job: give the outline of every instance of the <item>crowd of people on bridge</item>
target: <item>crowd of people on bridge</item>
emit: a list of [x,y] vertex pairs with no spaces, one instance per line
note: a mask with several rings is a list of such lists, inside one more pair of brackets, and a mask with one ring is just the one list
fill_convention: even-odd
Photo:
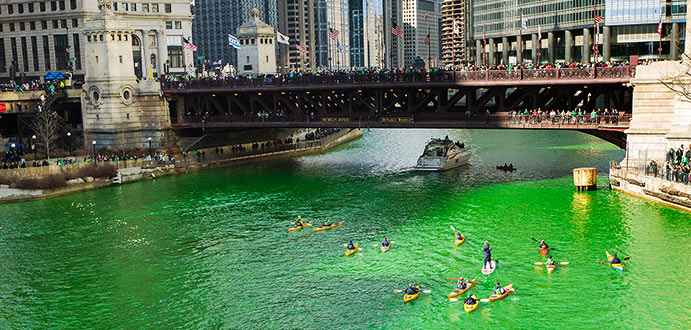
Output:
[[566,110],[557,110],[553,109],[548,111],[539,108],[531,110],[527,109],[523,110],[511,110],[509,113],[509,120],[511,124],[550,124],[557,125],[580,124],[618,124],[620,120],[620,113],[615,109],[610,110],[606,108],[603,111],[600,107],[589,112],[585,110],[578,108],[570,111]]
[[657,177],[661,177],[665,180],[688,184],[691,179],[691,146],[690,144],[686,150],[683,143],[679,147],[675,148],[672,147],[666,152],[664,166],[662,169],[656,160],[651,160],[649,164],[646,164],[645,170],[645,174]]

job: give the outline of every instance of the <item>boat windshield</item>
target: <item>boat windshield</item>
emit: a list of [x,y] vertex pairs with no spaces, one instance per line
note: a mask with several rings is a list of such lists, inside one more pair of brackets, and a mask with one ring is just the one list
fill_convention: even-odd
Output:
[[439,156],[437,157],[445,156],[447,151],[447,146],[445,145],[433,144],[427,147],[424,152],[424,156]]

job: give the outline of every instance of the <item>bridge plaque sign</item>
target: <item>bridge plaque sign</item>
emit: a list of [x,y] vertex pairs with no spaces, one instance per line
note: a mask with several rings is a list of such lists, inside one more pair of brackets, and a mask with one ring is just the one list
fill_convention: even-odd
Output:
[[322,117],[321,120],[323,122],[350,122],[352,118],[348,117]]
[[414,121],[413,117],[381,117],[380,120],[383,123],[413,123]]

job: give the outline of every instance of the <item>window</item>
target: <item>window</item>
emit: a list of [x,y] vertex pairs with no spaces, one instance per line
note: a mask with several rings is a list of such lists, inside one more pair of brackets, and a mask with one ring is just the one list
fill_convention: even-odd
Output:
[[149,4],[142,4],[142,11],[145,12],[149,12]]
[[81,62],[80,45],[79,34],[73,34],[73,44],[74,52],[72,56],[75,58],[75,64],[74,62],[75,68],[77,70],[81,69]]
[[130,6],[131,11],[136,11],[137,9],[136,3],[131,4],[131,8]]
[[67,28],[67,21],[68,20],[65,19],[61,20],[61,28]]
[[31,44],[33,59],[33,66],[34,70],[32,71],[39,71],[39,59],[38,48],[37,37],[32,35],[31,40]]
[[67,57],[68,40],[67,35],[54,35],[54,44],[56,64],[56,70],[63,70],[67,69],[68,55]]
[[65,1],[63,0],[64,1],[59,1],[59,6],[60,10],[65,10]]
[[45,30],[48,28],[47,25],[47,21],[42,21],[41,24],[42,29]]
[[77,9],[77,1],[75,0],[70,0],[70,8],[73,10]]
[[123,63],[123,58],[120,54],[119,59],[119,63]]
[[23,68],[25,72],[29,71],[29,67],[28,54],[27,40],[26,37],[21,37],[22,56],[23,64]]
[[182,26],[181,21],[175,21],[175,29],[182,29]]
[[173,22],[171,21],[166,21],[166,29],[172,29],[173,27]]
[[250,56],[246,56],[246,63],[250,63]]
[[151,4],[151,11],[154,12],[159,12],[159,5],[157,4]]
[[171,4],[167,4],[163,5],[165,6],[165,11],[166,13],[170,13],[172,12],[172,8]]
[[112,2],[112,7],[114,11],[117,11],[118,9],[118,5],[115,1],[113,4]]
[[13,14],[14,10],[13,11],[13,6],[12,4],[8,4],[7,7],[8,14]]
[[12,32],[16,31],[15,30],[15,26],[14,23],[10,23],[9,25],[11,33]]
[[2,38],[0,38],[0,72],[5,72],[6,70],[6,60],[4,39]]
[[182,46],[168,46],[168,57],[169,67],[174,68],[182,68],[183,66],[183,50]]
[[34,30],[36,29],[36,25],[35,22],[31,21],[33,22],[30,22],[30,30]]
[[41,12],[45,12],[46,10],[46,3],[44,2],[40,2],[39,5],[39,9]]
[[78,27],[78,19],[72,19],[72,27],[74,28]]
[[57,20],[53,20],[52,23],[53,28],[56,29],[58,28],[58,22]]
[[56,11],[57,9],[57,2],[55,1],[51,1],[51,11]]
[[25,29],[25,22],[20,22],[19,27],[20,27],[20,31],[24,31]]
[[123,10],[125,11],[129,10],[129,5],[130,4],[126,3],[121,4],[123,5]]
[[[156,60],[156,56],[155,54],[151,54],[150,59],[150,64],[152,68],[152,69],[156,69],[156,64],[157,66]],[[2,46],[1,44],[0,42],[0,46]]]
[[17,5],[17,9],[19,14],[25,13],[24,12],[24,8],[23,3],[22,5],[21,3]]

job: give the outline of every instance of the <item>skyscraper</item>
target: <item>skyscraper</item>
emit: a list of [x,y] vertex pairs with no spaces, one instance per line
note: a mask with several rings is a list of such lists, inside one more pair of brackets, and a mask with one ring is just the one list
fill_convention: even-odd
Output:
[[437,2],[426,0],[403,0],[404,47],[404,65],[411,66],[422,60],[429,66],[431,62],[437,62],[439,55],[439,10]]
[[466,58],[466,0],[444,0],[441,5],[441,40],[442,48],[441,59],[446,64],[451,64],[454,57],[457,65],[463,63]]
[[404,53],[403,52],[403,38],[392,34],[392,30],[394,26],[398,26],[403,24],[402,4],[401,0],[382,0],[383,19],[382,30],[384,53],[385,67],[392,68],[401,67],[404,65],[403,60]]
[[232,65],[237,66],[237,51],[229,49],[227,34],[235,34],[239,26],[252,19],[252,12],[254,8],[259,9],[261,15],[259,19],[273,27],[278,27],[277,0],[197,0],[192,7],[194,17],[192,29],[192,37],[194,42],[198,47],[197,56],[204,56],[209,63],[220,61],[227,64],[230,59]]
[[[350,68],[350,37],[349,0],[314,0],[315,6],[315,23],[314,28],[316,48],[316,58],[317,66],[322,69],[335,68],[345,69]],[[330,29],[335,29],[330,32],[338,31],[335,40],[329,37]]]
[[278,14],[278,30],[282,33],[290,38],[290,45],[279,45],[279,68],[282,72],[295,71],[315,71],[317,67],[315,55],[315,10],[314,1],[278,0],[278,6],[282,9]]
[[350,35],[350,51],[351,63],[353,67],[365,67],[365,47],[366,41],[365,36],[366,32],[365,27],[366,20],[365,15],[365,8],[363,5],[363,0],[349,0]]

